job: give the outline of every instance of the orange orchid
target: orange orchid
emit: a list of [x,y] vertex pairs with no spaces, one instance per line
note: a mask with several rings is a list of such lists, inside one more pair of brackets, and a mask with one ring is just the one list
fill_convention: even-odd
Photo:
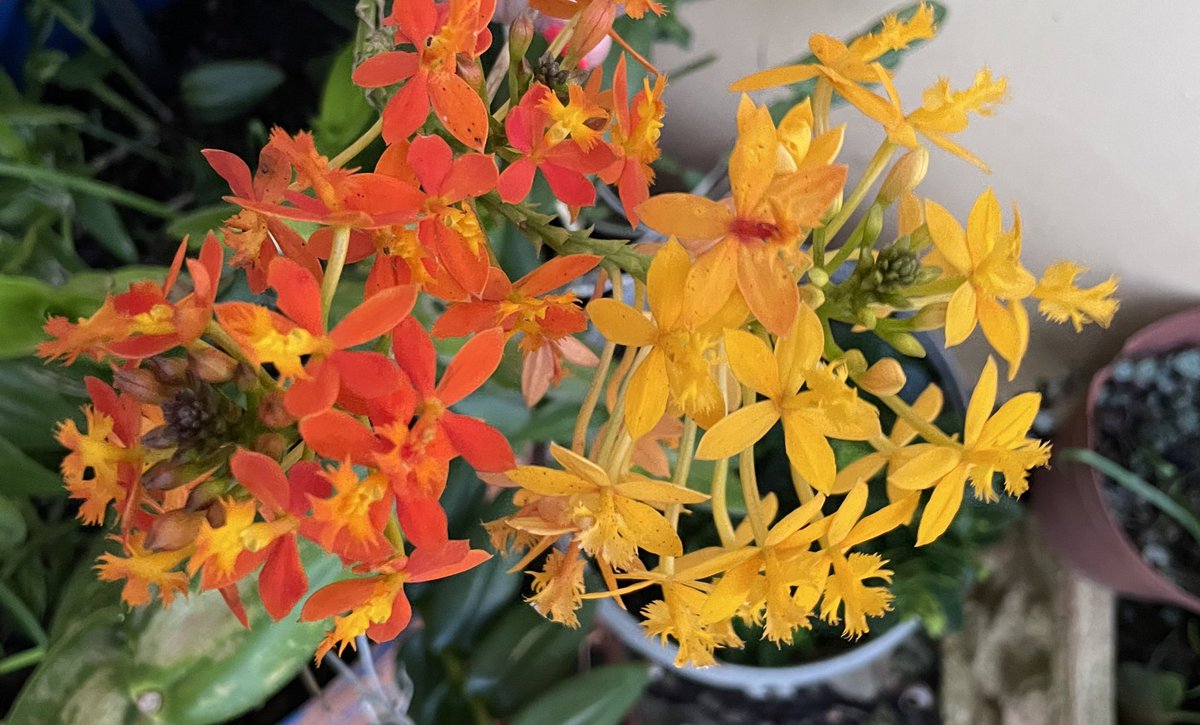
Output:
[[386,24],[396,26],[396,44],[412,44],[414,51],[390,51],[368,58],[354,70],[352,78],[357,85],[367,88],[382,87],[404,82],[404,86],[392,96],[383,112],[383,138],[391,144],[408,138],[426,121],[431,106],[442,125],[460,142],[472,149],[482,150],[488,137],[488,110],[478,92],[457,73],[458,56],[475,59],[491,45],[492,36],[487,26],[495,10],[495,0],[450,0],[446,3],[436,3],[432,0],[407,0],[396,4]]
[[72,322],[63,317],[51,317],[45,324],[45,331],[52,339],[39,344],[38,355],[49,360],[63,358],[70,365],[81,355],[100,361],[109,356],[133,360],[143,359],[191,342],[200,337],[211,318],[222,266],[222,254],[215,236],[210,233],[201,249],[198,260],[186,260],[194,291],[173,303],[169,298],[185,261],[187,247],[186,239],[180,246],[162,285],[149,281],[134,282],[126,292],[108,297],[93,316]]
[[169,606],[177,595],[188,596],[188,575],[175,569],[191,552],[187,548],[164,551],[152,551],[145,546],[145,532],[134,532],[124,544],[128,556],[120,556],[110,553],[103,554],[98,558],[97,569],[99,579],[108,582],[125,580],[121,593],[122,600],[131,607],[144,606],[152,601],[151,585],[156,588],[158,598],[164,606]]
[[348,644],[354,648],[356,636],[365,634],[377,642],[386,642],[395,638],[411,621],[412,610],[403,588],[405,584],[433,581],[466,571],[491,558],[486,552],[470,549],[467,541],[453,540],[432,548],[415,548],[408,557],[402,556],[373,568],[373,576],[337,582],[322,588],[309,597],[302,610],[300,620],[307,622],[323,620],[336,615],[334,625],[316,651],[317,662],[336,645],[340,654]]
[[732,188],[732,205],[689,194],[673,193],[654,196],[637,208],[643,222],[655,230],[677,237],[696,257],[696,264],[689,276],[688,290],[706,305],[706,312],[715,313],[729,298],[735,288],[739,290],[757,319],[774,334],[781,334],[791,326],[800,303],[795,276],[811,263],[799,253],[798,242],[819,220],[843,188],[848,170],[841,166],[817,166],[776,177],[777,132],[766,107],[756,107],[744,96],[738,114],[739,137],[730,159],[729,175]]
[[637,208],[649,198],[649,188],[655,177],[651,164],[662,155],[658,143],[665,113],[665,105],[662,98],[665,87],[665,76],[658,75],[652,87],[648,78],[644,79],[644,87],[629,101],[625,56],[618,59],[612,82],[613,110],[615,121],[611,129],[612,148],[618,160],[599,175],[605,183],[617,185],[619,197],[630,225],[635,228],[639,223]]
[[522,334],[520,345],[523,355],[522,388],[527,405],[532,407],[544,396],[551,384],[557,385],[565,374],[561,360],[565,359],[577,365],[592,366],[598,362],[593,352],[571,335],[586,330],[587,320],[573,292],[555,295],[548,294],[592,270],[602,259],[595,255],[566,255],[550,260],[513,284],[499,268],[492,268],[480,299],[453,303],[434,324],[433,334],[439,337],[458,337],[499,326],[509,338]]
[[138,443],[140,435],[140,414],[137,403],[127,395],[119,395],[109,386],[96,378],[88,377],[85,382],[94,405],[83,407],[87,431],[81,433],[73,420],[67,419],[60,424],[56,436],[57,441],[70,451],[61,461],[61,471],[71,497],[83,500],[78,517],[86,524],[102,524],[111,502],[123,505],[135,494],[137,480],[141,472],[143,454]]
[[510,164],[500,175],[498,189],[503,200],[508,203],[519,203],[528,197],[536,171],[540,171],[558,199],[570,207],[585,207],[594,204],[596,191],[586,175],[599,172],[612,164],[614,156],[607,144],[594,144],[587,150],[577,140],[557,138],[546,131],[552,120],[545,109],[547,99],[554,92],[537,82],[507,115],[505,125],[509,144],[524,155]]
[[238,343],[255,364],[273,364],[282,378],[288,380],[317,378],[317,385],[300,387],[288,394],[299,413],[316,412],[321,406],[299,402],[301,397],[332,401],[337,392],[336,381],[332,376],[319,374],[327,357],[339,369],[367,360],[361,355],[339,355],[335,354],[379,337],[394,328],[408,313],[415,299],[415,291],[410,287],[397,287],[368,298],[327,334],[322,319],[319,285],[309,272],[287,258],[278,258],[272,262],[268,277],[269,284],[278,294],[277,305],[282,314],[251,303],[229,302],[217,306],[217,316],[221,324]]

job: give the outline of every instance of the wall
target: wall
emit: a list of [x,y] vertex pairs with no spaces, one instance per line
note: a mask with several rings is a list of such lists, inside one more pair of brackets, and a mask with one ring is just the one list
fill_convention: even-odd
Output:
[[[1027,265],[1037,274],[1057,258],[1075,258],[1093,268],[1086,280],[1098,281],[1112,272],[1120,277],[1122,306],[1110,331],[1090,327],[1081,335],[1034,320],[1031,352],[1016,384],[1027,388],[1040,378],[1076,368],[1090,370],[1106,362],[1127,334],[1164,313],[1200,301],[1200,89],[1196,85],[1195,28],[1200,27],[1200,3],[1156,1],[1106,4],[1061,0],[943,0],[949,9],[940,37],[907,57],[895,79],[907,109],[919,103],[921,90],[944,74],[957,86],[968,85],[976,69],[985,64],[1009,79],[1010,99],[993,118],[976,119],[959,141],[989,163],[994,173],[985,177],[967,163],[936,150],[921,193],[939,201],[963,220],[975,196],[990,184],[1005,205],[1016,199],[1022,211]],[[822,32],[845,38],[861,30],[897,4],[851,0],[697,0],[683,5],[684,20],[695,32],[692,50],[665,49],[655,57],[667,71],[710,49],[719,53],[719,61],[674,83],[668,93],[667,152],[699,162],[718,157],[732,140],[736,97],[722,90],[732,81],[759,68],[781,64],[806,52],[809,33]],[[848,109],[837,112],[835,122],[851,122],[842,161],[851,164],[851,184],[882,135]],[[977,372],[987,351],[978,334],[957,354],[966,373]]]

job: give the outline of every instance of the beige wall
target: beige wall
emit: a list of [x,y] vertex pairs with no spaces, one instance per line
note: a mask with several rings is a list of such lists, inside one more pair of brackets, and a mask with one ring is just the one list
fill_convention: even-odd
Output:
[[[1183,0],[1104,4],[1077,0],[945,0],[949,11],[939,38],[907,57],[896,78],[907,109],[919,103],[921,90],[945,73],[957,87],[969,83],[975,70],[985,64],[1009,79],[1010,99],[995,117],[977,120],[959,139],[991,165],[993,173],[986,177],[965,163],[936,150],[922,191],[964,219],[974,197],[990,184],[1005,205],[1015,198],[1022,211],[1027,265],[1037,274],[1058,257],[1076,258],[1093,268],[1088,280],[1118,274],[1123,305],[1111,330],[1087,329],[1081,336],[1035,320],[1031,352],[1017,384],[1029,387],[1038,377],[1076,367],[1095,368],[1107,361],[1126,335],[1164,312],[1200,302],[1200,47],[1194,42],[1200,23],[1200,4]],[[782,63],[805,52],[808,34],[819,31],[846,38],[897,4],[854,0],[696,0],[681,7],[696,37],[691,51],[667,49],[655,56],[667,71],[699,53],[717,50],[719,61],[676,82],[668,92],[667,152],[697,160],[716,157],[730,141],[736,98],[721,89],[752,70]],[[843,160],[851,165],[852,181],[882,135],[846,109],[837,116],[852,123]],[[987,350],[974,339],[958,354],[965,370],[977,371]]]

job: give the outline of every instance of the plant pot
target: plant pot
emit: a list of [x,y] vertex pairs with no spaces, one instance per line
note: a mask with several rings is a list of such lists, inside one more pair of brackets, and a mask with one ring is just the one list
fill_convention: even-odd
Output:
[[[1033,508],[1050,548],[1065,562],[1087,577],[1120,593],[1136,599],[1178,606],[1200,614],[1200,597],[1184,591],[1144,560],[1108,505],[1100,475],[1082,463],[1070,463],[1039,471],[1031,488]],[[1129,338],[1116,358],[1094,376],[1090,384],[1084,406],[1054,438],[1055,448],[1084,447],[1094,450],[1095,436],[1093,416],[1098,395],[1111,376],[1113,363],[1122,358],[1147,356],[1183,347],[1200,347],[1200,307],[1165,318],[1143,329]]]
[[[623,609],[613,601],[605,599],[599,602],[597,617],[625,646],[644,657],[688,680],[704,686],[739,691],[752,698],[787,698],[799,690],[828,683],[868,669],[884,661],[897,648],[914,637],[922,628],[918,618],[905,619],[878,636],[873,637],[838,655],[800,664],[776,667],[758,667],[723,662],[708,668],[687,667],[679,668],[673,664],[679,648],[646,635],[635,613]],[[925,376],[912,374],[900,395],[911,402],[929,382],[936,382],[943,390],[945,397],[944,409],[961,418],[965,415],[965,397],[955,365],[943,350],[941,339],[927,334],[917,334],[927,352],[925,360],[930,369]],[[845,327],[835,331],[840,343],[852,347],[862,347],[870,362],[891,349],[869,335],[857,335]]]
[[735,664],[720,664],[706,668],[686,667],[678,668],[673,664],[679,647],[673,644],[665,644],[646,636],[636,617],[610,600],[601,600],[596,614],[607,628],[626,646],[654,663],[696,683],[706,686],[740,691],[753,698],[786,698],[799,689],[821,684],[868,668],[886,658],[892,651],[915,635],[920,630],[920,621],[913,619],[901,622],[886,632],[843,654],[804,664],[780,667],[757,667]]

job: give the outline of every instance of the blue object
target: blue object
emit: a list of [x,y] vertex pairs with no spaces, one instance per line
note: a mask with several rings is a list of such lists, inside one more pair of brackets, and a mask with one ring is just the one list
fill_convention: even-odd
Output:
[[[31,39],[31,29],[25,17],[26,0],[0,0],[0,63],[9,76],[18,84],[22,84],[22,67],[30,49]],[[46,47],[57,49],[72,54],[78,52],[82,46],[76,37],[60,25],[56,25],[46,43]],[[112,23],[101,2],[97,2],[95,9],[95,19],[91,30],[102,38],[112,33]],[[156,12],[178,0],[130,0],[144,15]]]

